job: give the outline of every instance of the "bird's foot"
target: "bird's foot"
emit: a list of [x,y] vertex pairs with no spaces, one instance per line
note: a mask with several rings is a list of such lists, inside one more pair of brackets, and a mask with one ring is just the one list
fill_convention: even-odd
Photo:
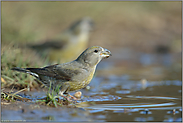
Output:
[[69,94],[68,95],[68,96],[75,100],[79,100],[79,99]]
[[61,95],[62,97],[71,102],[72,100],[67,96]]

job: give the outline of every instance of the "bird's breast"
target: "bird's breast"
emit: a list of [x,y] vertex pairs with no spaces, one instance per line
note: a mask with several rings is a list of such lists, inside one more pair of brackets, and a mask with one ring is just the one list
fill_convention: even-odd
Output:
[[90,71],[88,75],[85,74],[81,77],[84,78],[80,80],[82,81],[72,82],[68,82],[70,87],[70,91],[73,91],[81,89],[87,86],[91,81],[95,72],[95,69],[91,70],[93,71]]

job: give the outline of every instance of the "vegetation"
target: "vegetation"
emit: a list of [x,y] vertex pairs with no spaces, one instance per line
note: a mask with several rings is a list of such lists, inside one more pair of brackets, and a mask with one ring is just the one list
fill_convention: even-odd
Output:
[[51,90],[52,86],[51,88],[51,82],[50,84],[49,91],[47,93],[46,97],[42,99],[35,101],[38,103],[47,105],[55,107],[57,107],[58,104],[59,106],[71,104],[71,102],[70,102],[66,99],[61,100],[59,94],[59,90],[60,86],[58,86],[55,88]]
[[47,64],[46,60],[44,63],[43,60],[39,59],[36,54],[28,49],[22,48],[22,49],[20,48],[16,45],[11,43],[11,44],[6,45],[2,45],[1,54],[1,80],[3,80],[1,84],[2,87],[6,87],[11,88],[13,87],[17,89],[30,88],[34,86],[35,87],[39,86],[38,85],[38,84],[34,79],[34,77],[30,76],[30,75],[14,71],[11,70],[11,68],[16,67],[37,67],[42,65],[46,65]]
[[[27,44],[32,43],[42,42],[55,36],[65,29],[74,21],[86,16],[90,16],[96,23],[96,27],[91,38],[90,45],[102,45],[104,47],[113,47],[128,48],[130,45],[132,49],[139,50],[146,53],[154,52],[155,46],[159,44],[165,45],[171,49],[171,52],[177,53],[181,53],[181,1],[173,2],[121,2],[57,2],[24,2],[18,2],[4,1],[2,4],[2,19],[1,57],[1,88],[14,88],[18,90],[25,89],[29,90],[32,88],[39,88],[40,84],[30,75],[10,70],[13,67],[43,67],[49,64],[46,59],[42,59],[32,50],[26,47]],[[48,93],[46,98],[38,102],[55,106],[64,104],[68,104],[68,102],[64,100],[60,100],[53,91]],[[17,93],[9,93],[2,91],[0,96],[4,99],[9,100],[19,99]],[[181,61],[178,54],[174,60]],[[125,61],[125,66],[127,66]]]
[[[43,105],[45,105],[53,107],[57,107],[58,105],[61,106],[66,105],[73,104],[73,102],[71,102],[66,99],[59,99],[62,97],[58,96],[59,89],[58,85],[57,88],[52,90],[51,91],[51,87],[50,86],[48,93],[47,91],[46,97],[39,99],[36,100],[36,103]],[[1,98],[3,102],[14,102],[18,100],[21,101],[25,102],[26,101],[32,101],[32,99],[30,99],[23,95],[19,94],[20,92],[28,90],[26,89],[28,88],[23,88],[25,89],[22,89],[16,92],[12,92],[12,90],[9,92],[5,92],[3,88],[1,91]]]

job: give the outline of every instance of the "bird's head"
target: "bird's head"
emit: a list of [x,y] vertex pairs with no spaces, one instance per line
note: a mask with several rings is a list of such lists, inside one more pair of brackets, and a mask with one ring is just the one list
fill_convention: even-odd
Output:
[[86,64],[92,67],[97,65],[103,58],[107,58],[112,55],[110,51],[107,49],[103,48],[99,46],[93,46],[88,48],[75,60],[84,64]]
[[81,19],[72,24],[69,29],[74,35],[78,35],[82,33],[86,34],[84,33],[88,34],[91,30],[92,31],[94,27],[94,21],[89,17],[85,17]]

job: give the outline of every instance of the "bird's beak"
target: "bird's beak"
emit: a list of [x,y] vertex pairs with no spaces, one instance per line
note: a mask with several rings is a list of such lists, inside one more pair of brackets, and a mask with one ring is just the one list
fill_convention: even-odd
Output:
[[111,52],[107,49],[103,48],[103,50],[101,54],[100,55],[104,58],[109,58],[107,57],[112,56]]

